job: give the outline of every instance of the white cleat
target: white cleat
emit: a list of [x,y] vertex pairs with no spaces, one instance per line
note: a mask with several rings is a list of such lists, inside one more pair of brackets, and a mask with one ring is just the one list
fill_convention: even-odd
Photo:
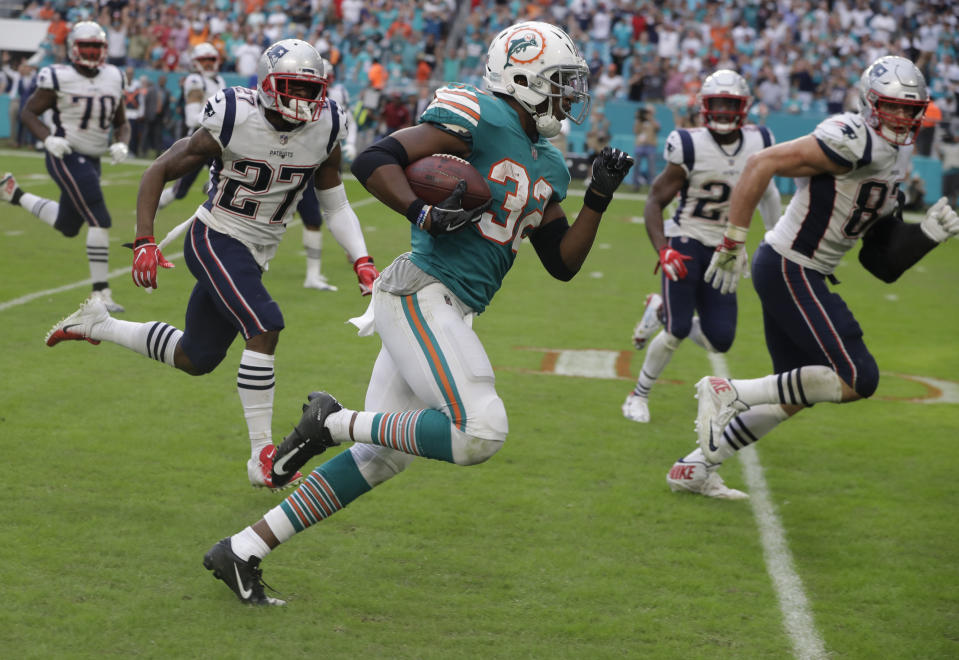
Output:
[[640,396],[630,392],[622,406],[622,412],[625,418],[641,423],[648,423],[650,420],[650,415],[648,407],[648,399]]
[[12,173],[6,172],[0,180],[0,200],[13,203],[12,202],[14,195],[18,189],[18,185]]
[[304,288],[311,288],[323,291],[329,291],[334,292],[338,290],[336,286],[329,284],[325,276],[321,275],[315,277],[307,276],[303,284]]
[[725,428],[735,415],[748,410],[748,406],[738,399],[738,392],[728,379],[707,375],[696,384],[698,404],[698,410],[696,422],[697,442],[705,457],[710,463],[720,463],[721,459],[718,455],[719,448],[715,443],[722,435]]
[[113,313],[121,313],[125,312],[125,307],[115,302],[112,297],[112,292],[110,288],[106,288],[99,291],[92,292],[91,297],[100,299],[105,306],[108,312]]
[[85,340],[95,345],[101,342],[91,338],[92,329],[98,324],[110,318],[109,314],[102,300],[91,296],[81,304],[78,310],[68,316],[52,327],[45,337],[45,344],[51,347],[62,341],[71,340]]
[[688,492],[714,498],[733,500],[742,500],[750,498],[748,494],[740,490],[729,488],[718,473],[719,465],[706,463],[705,461],[695,460],[685,457],[676,461],[666,476],[667,483],[673,492]]
[[636,350],[643,350],[651,337],[662,328],[663,324],[660,316],[663,305],[662,297],[656,293],[652,293],[646,296],[645,306],[643,315],[634,330],[632,340]]

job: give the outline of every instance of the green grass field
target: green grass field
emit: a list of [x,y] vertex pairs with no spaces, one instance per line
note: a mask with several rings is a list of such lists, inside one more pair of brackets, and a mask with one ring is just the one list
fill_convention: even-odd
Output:
[[[730,486],[754,490],[749,502],[728,502],[669,492],[663,479],[672,462],[695,446],[693,383],[712,369],[706,355],[689,341],[678,351],[651,398],[652,424],[625,421],[619,409],[643,360],[628,341],[646,294],[657,286],[652,252],[641,224],[642,200],[628,195],[612,204],[582,274],[566,285],[549,278],[527,245],[489,311],[474,323],[488,350],[512,428],[505,448],[486,464],[468,469],[424,460],[266,558],[265,577],[290,602],[287,608],[247,609],[200,565],[212,543],[256,520],[283,496],[250,488],[244,468],[249,446],[235,384],[241,341],[215,373],[195,379],[113,345],[70,342],[48,349],[42,342],[48,328],[82,302],[89,288],[82,236],[68,241],[22,209],[3,205],[0,217],[0,430],[7,474],[0,500],[0,656],[7,658],[139,657],[160,658],[787,658],[959,658],[959,405],[955,404],[959,377],[959,241],[939,248],[893,286],[874,280],[850,254],[838,271],[839,291],[856,314],[884,374],[875,398],[846,406],[821,404],[783,425],[757,445],[755,459],[769,494],[751,489],[744,459],[730,459],[722,471]],[[287,433],[310,389],[328,389],[349,407],[360,407],[379,341],[360,337],[344,321],[366,309],[341,249],[326,234],[324,272],[341,291],[327,294],[301,288],[304,268],[299,224],[292,226],[265,280],[287,319],[277,352],[274,437]],[[180,327],[193,281],[176,247],[165,252],[178,264],[149,296],[120,273],[110,283],[129,320],[163,320]],[[136,188],[143,163],[104,167],[104,184],[113,219],[111,269],[129,268]],[[409,226],[351,181],[346,184],[380,268],[408,247]],[[725,358],[732,375],[757,377],[770,371],[755,292],[747,280],[741,289],[738,340]],[[39,157],[7,151],[0,154],[26,190],[56,198]],[[190,197],[160,212],[158,235],[190,216],[200,198],[199,184]],[[583,376],[557,375],[555,366],[588,350],[599,351]],[[771,523],[782,527],[781,545],[763,545]],[[574,216],[582,198],[572,196],[565,208]],[[784,559],[797,581],[783,585]],[[930,403],[940,393],[952,403]]]

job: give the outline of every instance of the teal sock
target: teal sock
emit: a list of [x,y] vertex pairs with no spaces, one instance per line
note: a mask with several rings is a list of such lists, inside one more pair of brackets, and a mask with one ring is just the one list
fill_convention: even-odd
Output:
[[453,458],[450,418],[440,412],[431,408],[393,413],[379,413],[374,416],[371,429],[372,443],[391,448],[404,453],[453,463]]
[[350,452],[344,451],[313,470],[302,484],[279,505],[297,533],[335,513],[363,494],[372,489],[360,472]]

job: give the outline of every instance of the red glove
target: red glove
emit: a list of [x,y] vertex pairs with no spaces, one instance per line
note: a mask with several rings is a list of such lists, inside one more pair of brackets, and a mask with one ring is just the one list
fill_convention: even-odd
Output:
[[371,295],[373,282],[379,275],[371,256],[359,257],[354,263],[353,267],[358,279],[360,291],[362,296],[366,296]]
[[666,277],[672,281],[677,281],[686,277],[688,273],[687,268],[683,262],[692,258],[691,256],[684,255],[666,245],[659,250],[659,260],[654,270],[654,275],[661,266]]
[[135,285],[150,288],[157,288],[157,269],[158,265],[164,268],[173,268],[174,264],[165,259],[155,241],[154,236],[137,237],[133,245],[134,253],[132,271],[132,277]]

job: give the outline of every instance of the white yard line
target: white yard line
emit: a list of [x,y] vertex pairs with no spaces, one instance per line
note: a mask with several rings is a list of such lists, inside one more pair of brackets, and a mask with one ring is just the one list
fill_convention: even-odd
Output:
[[[823,639],[816,628],[810,605],[801,580],[796,571],[783,527],[771,498],[755,444],[736,452],[742,462],[744,475],[750,495],[750,501],[761,539],[767,570],[776,591],[783,618],[783,624],[792,643],[795,656],[802,660],[816,660],[828,658]],[[730,378],[728,366],[722,354],[708,353],[713,372],[720,377]]]

